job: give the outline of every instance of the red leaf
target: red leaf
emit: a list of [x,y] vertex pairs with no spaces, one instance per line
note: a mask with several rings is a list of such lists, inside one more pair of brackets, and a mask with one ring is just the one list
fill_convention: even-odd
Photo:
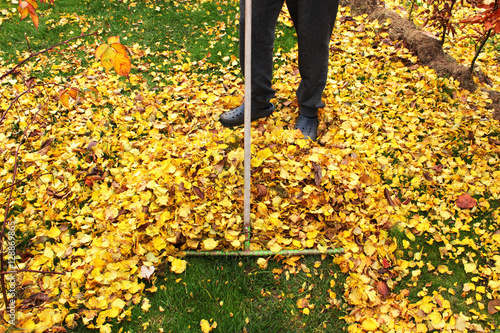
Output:
[[465,193],[465,194],[460,195],[456,201],[457,206],[462,209],[470,209],[476,206],[477,204],[476,200],[469,195],[470,194]]

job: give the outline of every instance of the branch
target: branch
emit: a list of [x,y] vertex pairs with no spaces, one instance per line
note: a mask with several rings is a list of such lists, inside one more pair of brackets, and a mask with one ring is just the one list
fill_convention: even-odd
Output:
[[[21,138],[18,146],[15,153],[15,158],[13,170],[13,177],[12,184],[16,184],[17,170],[17,165],[19,157],[19,151],[30,126],[35,120],[36,116],[43,108],[39,108],[32,118],[30,122],[26,127]],[[5,209],[4,220],[2,225],[1,234],[4,235],[8,217],[10,205],[13,196],[14,186],[12,186],[9,192],[9,196],[7,200]],[[6,293],[5,282],[5,278],[4,274],[0,274],[0,284],[2,288],[2,294],[5,306],[7,307],[8,302],[8,298]],[[5,266],[5,260],[3,255],[4,245],[3,238],[0,238],[0,271],[2,271]]]
[[45,274],[55,274],[64,275],[68,272],[60,272],[46,271],[42,271],[26,269],[18,269],[20,270],[10,271],[2,271],[1,270],[0,275],[11,274],[15,274],[21,272],[31,272]]
[[0,81],[1,81],[6,77],[10,75],[26,62],[32,58],[36,57],[41,54],[45,53],[63,44],[65,44],[73,40],[91,36],[93,35],[97,35],[97,32],[93,32],[93,33],[82,35],[77,36],[61,42],[56,44],[36,53],[32,54],[25,59],[23,60],[14,67],[8,71],[0,77]]

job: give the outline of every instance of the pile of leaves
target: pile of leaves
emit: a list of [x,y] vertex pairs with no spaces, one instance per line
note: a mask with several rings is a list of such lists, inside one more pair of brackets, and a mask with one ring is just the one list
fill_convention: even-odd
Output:
[[[330,75],[324,97],[327,106],[321,111],[318,143],[303,139],[293,128],[297,113],[295,94],[299,81],[296,50],[275,55],[282,64],[275,72],[276,103],[279,109],[270,118],[254,123],[252,134],[252,250],[315,249],[344,248],[346,253],[333,259],[347,275],[345,300],[353,309],[346,317],[350,332],[397,331],[485,331],[490,327],[484,312],[454,313],[443,291],[409,301],[408,290],[397,285],[406,277],[419,278],[419,269],[425,262],[417,252],[412,260],[402,259],[400,251],[418,236],[432,235],[432,241],[439,245],[443,259],[459,260],[471,278],[470,284],[458,287],[458,293],[474,290],[478,278],[488,279],[475,299],[484,305],[499,299],[499,213],[486,225],[473,219],[479,212],[488,211],[499,199],[500,133],[485,93],[462,91],[454,80],[436,77],[400,44],[389,41],[382,25],[351,16],[348,9],[342,7],[331,45]],[[8,113],[0,125],[0,188],[4,191],[12,185],[16,151],[19,147],[18,174],[8,219],[15,222],[20,241],[19,268],[57,272],[65,274],[40,274],[28,272],[18,273],[18,327],[38,332],[74,327],[78,322],[110,333],[110,321],[127,319],[133,305],[149,308],[140,295],[153,268],[168,261],[172,271],[182,273],[188,263],[181,257],[186,250],[241,250],[243,246],[243,129],[224,129],[217,120],[222,112],[240,104],[243,88],[236,59],[228,57],[223,64],[189,60],[180,52],[167,55],[175,65],[167,77],[158,71],[154,88],[138,73],[131,72],[128,81],[105,73],[98,62],[61,84],[79,91],[61,102],[58,89],[39,88],[39,95],[49,96],[44,103],[21,95],[18,108]],[[8,102],[26,88],[17,77],[1,82],[2,110],[8,109]],[[25,65],[26,70],[37,71],[38,66],[52,66],[55,75],[76,65],[72,63],[54,63],[43,55],[38,62]],[[134,67],[152,67],[141,59],[145,51],[138,44],[128,45]],[[392,236],[393,230],[399,230],[408,237],[400,245]],[[83,43],[78,47],[93,55],[98,44]],[[0,196],[0,214],[5,213],[6,196]],[[432,269],[432,274],[449,274],[444,267]],[[467,254],[479,252],[481,257]]]

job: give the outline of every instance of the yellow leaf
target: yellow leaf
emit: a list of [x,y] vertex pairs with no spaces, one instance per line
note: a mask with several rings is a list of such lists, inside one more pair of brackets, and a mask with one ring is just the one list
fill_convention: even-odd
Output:
[[141,309],[146,312],[150,310],[149,309],[151,306],[151,304],[148,298],[144,298],[143,302],[141,306]]
[[273,252],[276,253],[277,253],[282,250],[282,248],[279,244],[275,243],[271,245],[269,249]]
[[49,231],[47,235],[51,238],[57,238],[61,233],[60,229],[56,227],[52,227]]
[[114,67],[114,63],[116,55],[116,51],[113,48],[109,47],[108,47],[101,56],[101,62],[107,73],[109,73],[109,70]]
[[102,44],[98,46],[95,52],[95,57],[98,59],[100,59],[103,53],[107,50],[109,46],[106,44]]
[[125,307],[126,303],[126,302],[119,298],[117,298],[111,303],[111,307],[114,308],[123,309]]
[[120,37],[118,36],[111,36],[107,38],[109,39],[108,40],[107,43],[111,45],[112,44],[116,43],[120,43]]
[[185,271],[187,264],[188,263],[184,260],[176,258],[175,257],[171,263],[171,271],[173,271],[175,273],[180,274]]
[[443,319],[440,313],[436,311],[433,311],[430,315],[429,313],[429,318],[432,322],[434,324],[439,324],[442,320]]
[[257,263],[261,269],[266,269],[268,264],[268,260],[267,260],[263,258],[259,258],[257,261]]
[[367,318],[363,321],[362,326],[363,330],[367,331],[368,332],[374,332],[379,326],[378,322],[377,322],[372,318]]
[[305,298],[301,298],[296,302],[297,308],[301,309],[306,308],[310,307],[309,306],[309,303],[307,299]]
[[212,331],[212,326],[207,320],[203,319],[200,322],[200,327],[203,333],[207,333],[211,331]]
[[203,245],[204,249],[208,251],[212,250],[217,247],[218,243],[218,241],[216,241],[212,238],[208,238],[203,240]]
[[467,273],[471,273],[475,271],[476,269],[476,264],[474,263],[466,263],[465,265],[464,263],[465,272]]

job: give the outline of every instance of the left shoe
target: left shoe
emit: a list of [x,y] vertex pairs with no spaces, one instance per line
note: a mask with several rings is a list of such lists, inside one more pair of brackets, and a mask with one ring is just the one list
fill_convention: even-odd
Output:
[[319,123],[319,121],[318,117],[312,118],[306,117],[300,114],[299,115],[295,128],[300,130],[304,136],[304,138],[308,138],[314,141],[316,141],[317,137],[317,131]]

